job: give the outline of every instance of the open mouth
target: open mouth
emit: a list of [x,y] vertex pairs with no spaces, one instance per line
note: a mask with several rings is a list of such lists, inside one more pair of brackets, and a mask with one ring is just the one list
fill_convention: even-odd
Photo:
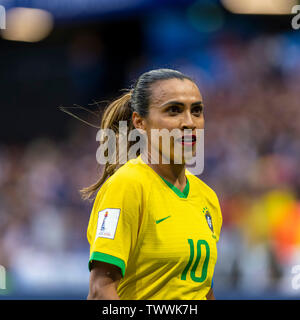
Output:
[[182,141],[180,142],[184,145],[194,145],[196,142],[196,135],[185,135],[187,136],[183,136],[180,141]]

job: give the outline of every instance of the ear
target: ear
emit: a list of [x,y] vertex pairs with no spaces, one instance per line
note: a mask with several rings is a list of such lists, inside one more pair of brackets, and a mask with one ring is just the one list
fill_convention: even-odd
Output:
[[133,124],[136,129],[140,129],[145,130],[146,128],[146,123],[145,119],[140,116],[135,110],[132,115],[132,120]]

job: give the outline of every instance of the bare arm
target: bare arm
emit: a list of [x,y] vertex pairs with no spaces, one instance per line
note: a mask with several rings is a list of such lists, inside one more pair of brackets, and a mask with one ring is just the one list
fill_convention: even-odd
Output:
[[206,296],[207,300],[216,300],[213,292],[213,289],[211,288]]
[[121,279],[121,270],[117,266],[110,264],[98,261],[93,261],[92,263],[90,275],[89,292],[87,299],[90,300],[118,300],[120,299],[117,293],[117,289],[119,282]]

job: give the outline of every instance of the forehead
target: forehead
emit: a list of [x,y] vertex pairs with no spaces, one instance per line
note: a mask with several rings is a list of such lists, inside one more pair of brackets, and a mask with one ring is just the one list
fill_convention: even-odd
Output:
[[165,103],[169,101],[177,101],[185,103],[192,103],[196,101],[202,101],[202,96],[196,84],[188,79],[180,80],[182,79],[176,79],[163,80],[155,82],[151,87],[151,93],[150,104],[160,105]]

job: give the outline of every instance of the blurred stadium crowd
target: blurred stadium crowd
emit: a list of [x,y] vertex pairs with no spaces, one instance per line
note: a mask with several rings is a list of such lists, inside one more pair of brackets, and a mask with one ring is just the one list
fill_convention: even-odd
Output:
[[[197,50],[187,52],[179,58],[162,56],[153,58],[145,55],[127,67],[128,79],[124,80],[123,87],[127,87],[136,76],[154,66],[168,66],[176,68],[193,77],[199,85],[204,98],[206,123],[205,134],[205,170],[200,177],[217,192],[221,204],[224,222],[219,247],[219,256],[214,278],[216,297],[223,298],[222,293],[232,290],[257,293],[272,292],[287,296],[300,295],[291,285],[291,268],[300,262],[300,175],[299,171],[300,147],[300,119],[299,96],[300,70],[300,42],[285,34],[257,36],[246,40],[242,37],[224,34],[208,43],[201,55]],[[82,201],[77,190],[94,182],[100,172],[96,162],[96,129],[90,128],[70,118],[71,126],[67,137],[59,141],[37,137],[28,143],[15,145],[0,143],[0,202],[1,222],[0,261],[7,269],[9,276],[9,290],[13,293],[19,290],[26,292],[44,292],[70,291],[84,298],[88,288],[88,261],[89,249],[86,237],[86,230],[92,203]],[[89,68],[89,60],[94,58],[87,55],[80,58],[82,69]],[[120,88],[114,88],[116,93]]]

